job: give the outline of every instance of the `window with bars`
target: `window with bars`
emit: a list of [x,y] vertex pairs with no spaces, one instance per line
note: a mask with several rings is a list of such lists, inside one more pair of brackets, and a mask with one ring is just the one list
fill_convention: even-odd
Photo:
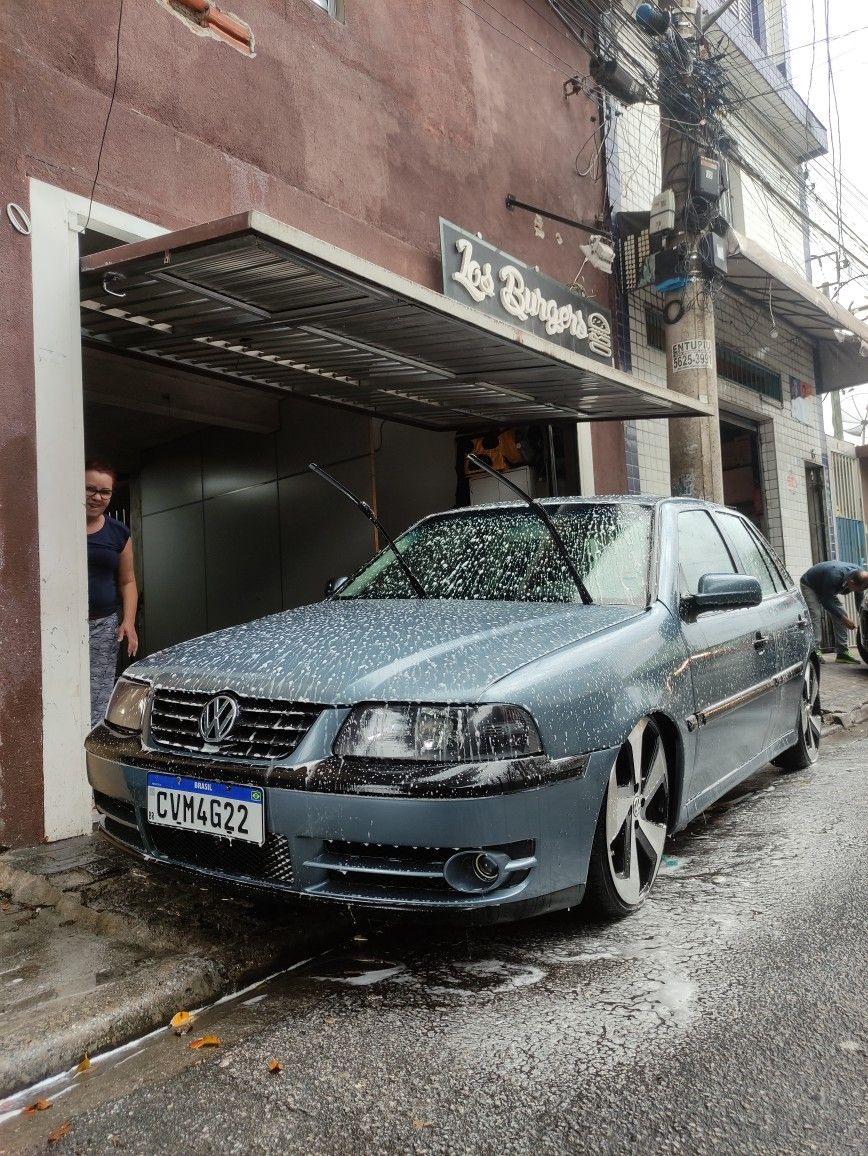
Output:
[[[781,375],[765,366],[746,357],[731,348],[717,343],[716,349],[717,371],[719,376],[750,389],[764,396],[780,402],[783,398]],[[649,346],[660,351],[665,350],[665,335],[663,315],[660,311],[647,306],[645,314],[646,339]]]

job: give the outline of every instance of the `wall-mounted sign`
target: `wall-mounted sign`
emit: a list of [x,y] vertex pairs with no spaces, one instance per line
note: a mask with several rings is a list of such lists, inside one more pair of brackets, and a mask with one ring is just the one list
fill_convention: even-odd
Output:
[[816,426],[816,412],[815,391],[812,383],[802,380],[794,376],[789,376],[789,385],[792,416],[805,425]]
[[477,308],[489,315],[512,323],[576,352],[608,364],[612,364],[612,328],[610,310],[570,291],[565,285],[539,273],[534,269],[441,218],[440,223],[443,291],[446,296]]
[[710,369],[713,363],[713,346],[711,341],[704,339],[691,339],[672,344],[672,370],[676,373],[697,369]]

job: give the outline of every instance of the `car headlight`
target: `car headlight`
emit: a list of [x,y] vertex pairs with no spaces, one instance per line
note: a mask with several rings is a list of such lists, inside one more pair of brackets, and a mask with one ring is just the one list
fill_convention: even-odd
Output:
[[403,760],[417,760],[449,763],[520,757],[542,753],[542,745],[535,723],[527,711],[515,705],[483,705],[473,706],[409,704],[367,704],[355,707],[345,721],[335,741],[334,752],[340,756]]
[[106,722],[115,727],[129,731],[142,731],[143,719],[150,685],[122,677],[117,682],[112,693],[105,715]]

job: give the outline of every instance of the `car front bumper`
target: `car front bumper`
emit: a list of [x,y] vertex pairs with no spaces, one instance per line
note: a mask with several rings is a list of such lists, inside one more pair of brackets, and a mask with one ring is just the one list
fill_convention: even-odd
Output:
[[[230,883],[285,895],[393,911],[467,913],[482,920],[514,918],[576,904],[582,899],[596,822],[615,751],[604,750],[570,760],[539,759],[445,768],[404,768],[331,759],[303,766],[263,768],[157,756],[141,750],[138,738],[124,738],[102,725],[87,740],[88,773],[105,836],[140,857]],[[151,824],[147,816],[147,771],[262,785],[265,795],[267,835],[264,846]],[[497,852],[510,866],[495,889],[468,895],[446,880],[445,865],[457,851]]]

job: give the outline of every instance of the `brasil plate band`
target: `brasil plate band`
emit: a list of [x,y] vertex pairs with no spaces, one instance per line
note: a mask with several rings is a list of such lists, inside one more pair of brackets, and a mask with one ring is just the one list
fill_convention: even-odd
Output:
[[204,833],[261,845],[265,842],[264,790],[260,787],[233,783],[220,783],[204,779],[149,772],[147,778],[147,807],[149,823],[181,830]]

